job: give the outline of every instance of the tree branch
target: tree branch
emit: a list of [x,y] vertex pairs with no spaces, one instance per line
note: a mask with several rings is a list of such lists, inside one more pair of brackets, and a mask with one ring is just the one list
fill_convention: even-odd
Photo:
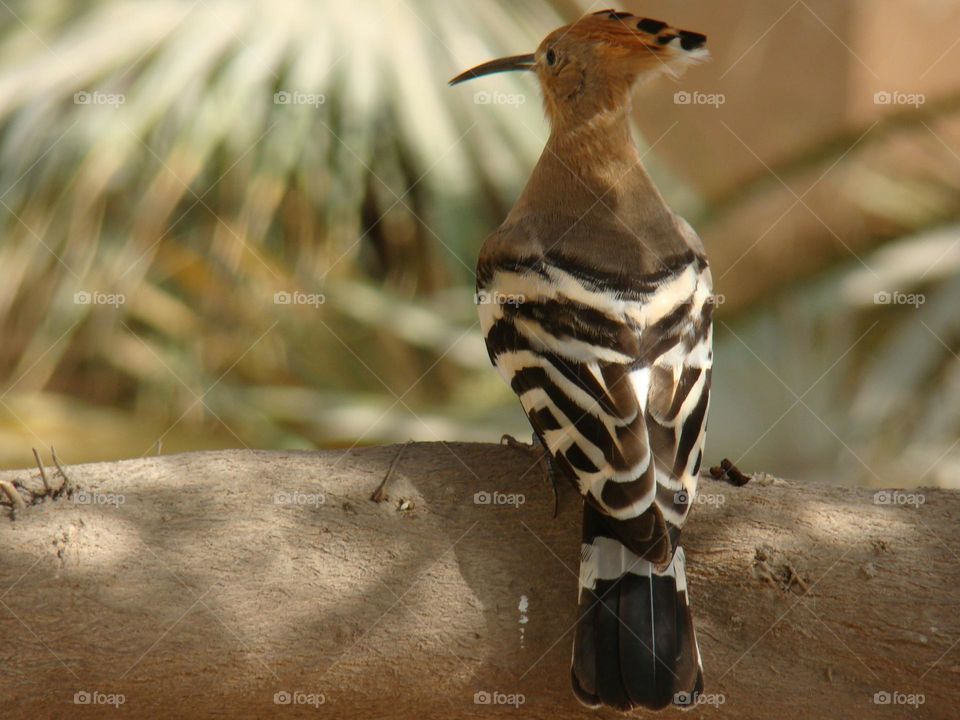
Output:
[[[414,444],[402,452],[381,503],[370,499],[398,454],[398,446],[322,453],[236,451],[168,456],[68,468],[75,493],[19,510],[14,521],[0,516],[0,703],[4,717],[104,717],[105,707],[73,702],[120,703],[129,717],[318,717],[465,718],[501,713],[524,718],[618,717],[580,709],[569,690],[569,660],[576,606],[580,500],[571,489],[561,493],[559,518],[553,519],[553,495],[533,455],[514,448],[466,444]],[[954,491],[928,490],[889,496],[895,504],[876,504],[873,491],[759,479],[739,488],[704,477],[701,496],[684,536],[693,605],[703,657],[711,718],[952,717],[960,702],[957,593],[960,583],[960,500]],[[38,485],[24,471],[0,473],[0,480]],[[877,693],[890,693],[895,705],[876,705]],[[287,694],[300,706],[278,706]]]

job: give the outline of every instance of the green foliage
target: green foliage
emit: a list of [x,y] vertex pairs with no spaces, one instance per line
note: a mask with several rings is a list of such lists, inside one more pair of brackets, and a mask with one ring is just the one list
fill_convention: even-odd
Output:
[[[364,422],[347,421],[336,407],[377,408],[403,393],[402,415],[449,415],[457,433],[472,426],[474,410],[455,402],[472,384],[488,385],[486,377],[471,378],[483,348],[468,360],[448,343],[463,334],[475,352],[479,346],[470,299],[475,246],[502,214],[542,143],[543,125],[535,98],[506,115],[475,112],[474,91],[450,91],[445,81],[463,65],[532,42],[533,26],[561,22],[551,4],[479,3],[457,8],[440,0],[407,3],[373,0],[344,3],[274,0],[267,2],[107,2],[12,9],[0,43],[5,68],[0,74],[0,268],[4,277],[0,294],[0,372],[6,379],[0,417],[6,439],[0,451],[3,461],[20,465],[26,444],[68,443],[74,458],[143,453],[169,426],[165,448],[244,443],[298,446],[357,439]],[[320,307],[275,305],[275,292],[298,292],[326,299]],[[369,442],[401,433],[396,410],[364,436]],[[443,39],[472,30],[456,56]],[[132,431],[101,433],[97,428],[128,421]],[[94,416],[74,428],[78,404]],[[41,407],[64,421],[43,421]],[[94,303],[75,302],[80,292]]]

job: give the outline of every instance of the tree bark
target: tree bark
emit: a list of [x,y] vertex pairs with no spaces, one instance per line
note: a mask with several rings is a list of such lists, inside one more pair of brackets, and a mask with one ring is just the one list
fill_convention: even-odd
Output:
[[[528,718],[619,717],[619,713],[581,709],[569,690],[569,664],[577,594],[580,498],[561,487],[558,517],[553,517],[554,495],[530,452],[499,446],[437,443],[315,453],[235,451],[166,456],[66,468],[73,493],[37,502],[19,485],[44,493],[37,471],[0,473],[28,505],[13,512],[9,498],[0,491],[0,714],[5,718],[111,717],[116,704],[127,718],[202,717],[468,718],[498,715]],[[684,537],[691,595],[705,670],[705,702],[694,718],[956,717],[960,701],[958,493],[924,489],[875,500],[875,491],[780,481],[763,476],[740,488],[706,478]],[[56,468],[47,469],[54,490],[64,481]],[[392,467],[379,503],[370,498]]]

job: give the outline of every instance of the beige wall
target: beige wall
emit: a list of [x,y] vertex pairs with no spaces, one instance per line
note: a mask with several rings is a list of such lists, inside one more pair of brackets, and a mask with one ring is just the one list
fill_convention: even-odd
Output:
[[[726,123],[764,162],[772,166],[794,152],[845,129],[868,124],[891,109],[874,104],[874,93],[883,90],[928,94],[928,100],[957,89],[960,60],[960,4],[954,0],[801,0],[734,0],[678,3],[665,0],[628,0],[622,4],[631,11],[709,34],[713,63],[690,71],[679,83],[664,79],[642,89],[637,97],[637,117],[648,139],[660,137],[677,119],[681,123],[658,144],[658,154],[672,163],[682,177],[710,196],[764,169],[761,163],[722,125]],[[679,89],[725,94],[727,103],[719,109],[674,106],[673,92]]]

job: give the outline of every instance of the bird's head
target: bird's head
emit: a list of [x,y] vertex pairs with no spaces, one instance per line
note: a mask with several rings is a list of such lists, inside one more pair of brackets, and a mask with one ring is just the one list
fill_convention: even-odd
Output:
[[490,61],[465,72],[450,81],[451,85],[495,73],[510,71],[535,71],[541,83],[547,113],[554,127],[569,127],[588,122],[600,114],[622,109],[628,105],[632,87],[641,78],[662,73],[677,77],[687,66],[709,59],[705,35],[675,28],[664,22],[612,10],[588,14],[575,22],[551,32],[533,54],[513,56]]

